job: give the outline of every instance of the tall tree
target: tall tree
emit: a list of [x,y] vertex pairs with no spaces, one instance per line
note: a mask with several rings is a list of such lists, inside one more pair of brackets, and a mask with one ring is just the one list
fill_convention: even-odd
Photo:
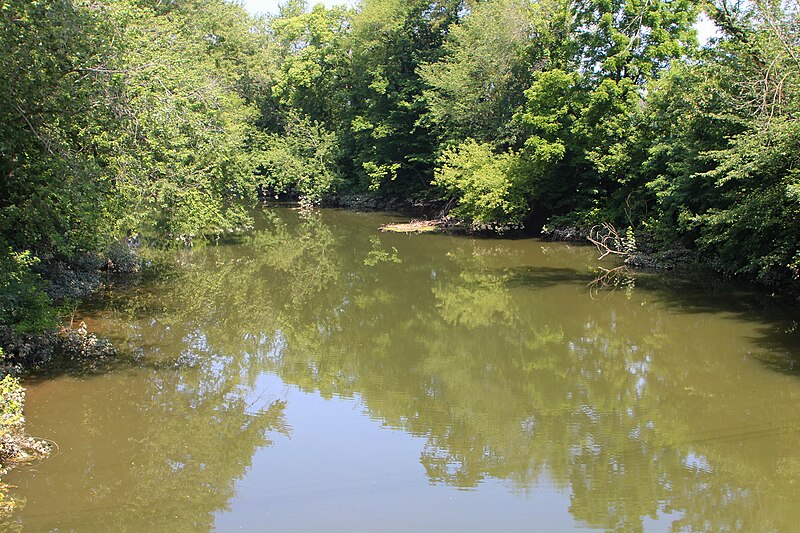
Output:
[[74,5],[71,1],[33,2],[26,0],[11,0],[3,4],[0,37],[0,153],[0,230],[4,242],[18,251],[29,249],[45,257],[64,256],[94,248],[107,228],[104,207],[113,188],[95,149],[94,137],[111,119],[104,106],[108,101],[106,89],[112,81],[104,60],[112,54],[111,31],[106,19],[106,10],[99,6],[89,7]]
[[[696,43],[692,26],[697,14],[697,6],[691,1],[588,0],[574,6],[568,49],[573,54],[571,60],[564,63],[563,73],[545,71],[536,77],[528,95],[525,112],[518,116],[530,134],[527,145],[535,159],[543,146],[564,146],[563,154],[542,177],[540,186],[544,194],[536,204],[560,205],[567,211],[577,211],[585,217],[623,218],[626,200],[632,187],[629,182],[637,151],[636,119],[645,101],[648,86],[666,70],[671,60],[691,51]],[[548,96],[554,81],[565,103],[555,106]],[[544,144],[537,139],[552,140]]]
[[554,2],[532,2],[528,0],[498,0],[478,4],[472,8],[458,25],[453,25],[443,46],[443,58],[420,67],[422,78],[431,87],[424,92],[430,111],[426,119],[437,127],[439,137],[444,141],[457,141],[470,137],[480,141],[511,145],[515,143],[518,132],[514,128],[511,119],[525,101],[524,91],[530,86],[534,72],[550,66],[555,37],[553,19],[563,14]]
[[800,125],[797,119],[800,108],[800,15],[795,4],[778,0],[768,0],[742,4],[720,0],[709,5],[709,12],[725,35],[709,54],[708,67],[716,69],[723,80],[718,89],[727,99],[729,116],[740,125],[741,131],[731,136],[727,145],[708,154],[716,166],[707,173],[695,175],[689,181],[706,181],[712,183],[711,204],[686,214],[684,218],[698,234],[698,246],[714,258],[718,267],[724,271],[757,277],[767,284],[786,286],[800,279],[800,229],[800,156],[796,148],[800,142]]
[[273,90],[281,105],[325,123],[340,122],[346,105],[347,66],[349,61],[346,41],[351,23],[351,11],[343,7],[326,8],[320,3],[307,13],[302,2],[282,9],[281,15],[271,20],[269,25],[272,38],[277,45],[277,56],[278,76]]
[[427,111],[421,95],[427,86],[418,71],[420,65],[431,62],[441,56],[444,39],[452,24],[457,21],[463,5],[460,0],[402,2],[398,0],[366,0],[353,22],[352,52],[353,56],[349,113],[342,139],[344,171],[358,175],[358,187],[369,188],[384,194],[408,196],[428,190],[435,150],[435,138],[430,128],[419,120]]
[[237,91],[237,86],[244,77],[245,59],[257,46],[247,20],[239,7],[227,4],[220,0],[192,1],[170,4],[169,11],[158,1],[150,8],[121,0],[113,5],[111,15],[121,39],[117,59],[119,74],[119,93],[115,109],[119,118],[118,135],[104,139],[103,150],[112,166],[123,217],[118,220],[120,230],[143,228],[172,239],[184,239],[208,233],[214,234],[243,224],[246,218],[242,209],[228,200],[248,194],[255,188],[252,178],[254,167],[244,148],[256,117],[255,110]]

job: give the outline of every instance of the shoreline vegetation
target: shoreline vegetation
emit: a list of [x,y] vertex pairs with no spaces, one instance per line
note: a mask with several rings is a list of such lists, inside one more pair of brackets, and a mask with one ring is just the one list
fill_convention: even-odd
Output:
[[11,513],[17,503],[9,494],[11,487],[1,480],[11,468],[46,458],[51,453],[51,444],[44,440],[33,437],[25,433],[23,412],[25,396],[25,390],[20,384],[18,379],[7,374],[0,382],[0,522]]
[[[702,260],[696,252],[683,248],[672,248],[662,249],[652,245],[648,235],[636,236],[633,232],[622,238],[613,226],[608,225],[612,231],[604,234],[605,239],[597,240],[595,234],[598,228],[582,228],[571,226],[554,228],[544,227],[538,235],[528,232],[519,227],[497,227],[471,224],[464,221],[455,221],[446,217],[436,219],[412,218],[408,222],[384,224],[377,229],[382,232],[410,234],[446,234],[491,236],[499,238],[505,237],[509,234],[517,235],[534,236],[553,242],[565,242],[596,247],[601,254],[598,258],[598,266],[601,271],[605,270],[599,263],[607,255],[616,255],[622,262],[624,267],[636,270],[669,271],[677,269],[700,269],[713,272],[713,268]],[[643,243],[640,248],[636,241]],[[722,277],[719,273],[715,271],[716,275]]]

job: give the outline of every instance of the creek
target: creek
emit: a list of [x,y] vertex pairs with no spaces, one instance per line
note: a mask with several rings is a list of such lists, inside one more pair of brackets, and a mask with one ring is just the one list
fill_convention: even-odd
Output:
[[25,500],[12,519],[29,531],[291,531],[570,531],[579,529],[638,531],[791,531],[800,523],[800,384],[800,314],[795,307],[721,281],[641,273],[623,277],[614,289],[593,287],[598,254],[593,248],[531,239],[492,239],[434,234],[410,235],[378,232],[378,226],[402,219],[388,214],[267,208],[257,213],[256,229],[229,243],[174,252],[171,274],[133,285],[110,287],[79,311],[91,330],[109,337],[121,350],[120,360],[104,372],[69,372],[28,381],[27,430],[58,444],[51,458],[9,475],[16,497]]

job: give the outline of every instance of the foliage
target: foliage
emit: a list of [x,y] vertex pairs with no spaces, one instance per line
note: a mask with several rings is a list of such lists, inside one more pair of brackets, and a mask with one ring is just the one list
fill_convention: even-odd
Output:
[[719,47],[725,75],[731,79],[728,92],[734,111],[744,125],[743,130],[731,138],[727,146],[709,153],[716,166],[706,174],[713,182],[720,199],[705,212],[698,213],[691,221],[696,224],[701,234],[698,243],[701,249],[713,255],[719,267],[728,272],[749,274],[772,286],[787,286],[800,280],[800,234],[797,222],[800,211],[800,200],[797,194],[800,130],[796,116],[800,108],[800,65],[797,54],[800,49],[800,15],[795,6],[776,1],[759,3],[733,10],[724,2],[712,4],[712,16],[730,35],[731,41]]
[[308,13],[303,5],[296,6],[297,11],[286,12],[271,21],[270,30],[276,45],[276,80],[273,92],[281,105],[325,123],[340,120],[344,109],[344,93],[339,85],[346,74],[347,54],[346,40],[351,18],[350,12],[342,6],[326,10],[322,4],[318,4]]
[[524,155],[536,172],[536,188],[532,191],[536,196],[536,204],[549,205],[552,211],[568,211],[575,208],[575,197],[578,176],[576,172],[570,172],[567,167],[579,163],[578,147],[572,137],[572,127],[580,111],[580,104],[575,95],[580,93],[576,88],[579,77],[577,73],[572,73],[559,69],[552,69],[535,74],[531,85],[525,92],[526,101],[524,107],[514,118],[526,131],[524,146]]
[[162,240],[216,233],[242,225],[245,216],[229,199],[253,195],[252,163],[244,148],[257,114],[246,98],[254,98],[251,90],[236,90],[254,77],[245,75],[247,69],[255,65],[259,41],[242,9],[219,0],[174,3],[168,9],[159,3],[110,0],[105,4],[87,4],[65,0],[50,2],[20,2],[13,0],[4,4],[2,70],[0,124],[4,140],[0,168],[4,174],[0,220],[6,240],[16,251],[28,249],[44,259],[97,250],[112,239],[134,230]]
[[474,138],[482,142],[505,144],[514,142],[516,134],[510,119],[524,102],[524,91],[530,86],[532,73],[548,63],[548,46],[541,46],[551,31],[548,25],[548,18],[555,11],[549,2],[535,3],[525,0],[498,0],[476,4],[461,23],[453,27],[443,45],[443,56],[440,60],[420,66],[419,72],[430,88],[424,92],[429,111],[425,119],[437,125],[441,139],[452,140]]
[[114,170],[121,216],[115,221],[118,232],[139,231],[162,238],[181,241],[205,234],[215,234],[247,224],[246,215],[230,199],[253,194],[252,163],[243,148],[256,115],[254,109],[234,90],[256,42],[240,9],[220,1],[176,3],[167,13],[148,6],[129,5],[122,1],[115,3],[110,16],[121,43],[114,59],[116,69],[121,71],[114,108],[118,118],[115,137],[105,137],[101,146]]
[[679,57],[697,42],[693,27],[698,11],[698,3],[691,0],[589,0],[576,6],[574,24],[577,58],[581,71],[596,84],[606,79],[618,82],[624,78],[639,84],[645,83],[668,65],[672,59]]
[[545,221],[572,220],[591,226],[602,221],[651,233],[658,247],[681,246],[699,251],[721,270],[780,286],[797,286],[800,270],[797,227],[798,199],[797,122],[800,82],[798,9],[785,1],[739,2],[712,0],[703,6],[722,34],[700,50],[692,27],[700,6],[691,0],[443,0],[364,0],[354,8],[314,6],[300,0],[287,1],[277,16],[253,18],[239,5],[221,0],[3,1],[0,16],[0,240],[2,247],[2,323],[33,332],[53,319],[40,277],[52,264],[106,249],[132,234],[162,245],[182,245],[251,226],[244,201],[262,194],[290,196],[310,205],[337,193],[364,193],[400,204],[453,201],[454,214],[485,224],[523,222],[536,231]]
[[[10,428],[14,428],[22,424],[23,420],[22,413],[22,409],[24,401],[24,389],[21,387],[18,379],[7,375],[0,382],[0,430],[4,435]],[[0,460],[0,469],[1,466],[4,461]],[[0,356],[3,354],[0,350]]]
[[457,199],[457,206],[453,211],[454,215],[481,223],[519,223],[527,210],[524,165],[517,155],[511,152],[495,154],[490,145],[469,139],[452,149],[445,150],[439,160],[439,165],[434,178],[434,184],[442,188],[448,196]]
[[88,332],[86,324],[82,322],[78,327],[63,327],[59,333],[59,340],[57,348],[58,355],[74,362],[76,361],[87,360],[93,363],[100,359],[116,355],[116,350],[108,340],[99,338],[93,333]]
[[[24,431],[24,421],[23,412],[25,397],[25,390],[21,385],[18,378],[6,374],[0,381],[0,518],[12,510],[16,503],[14,499],[7,497],[7,486],[2,483],[2,478],[12,466],[18,463],[47,456],[51,450],[49,444],[26,435]],[[0,362],[4,354],[0,348]]]
[[16,332],[21,333],[36,332],[53,326],[56,322],[56,314],[49,297],[44,291],[44,283],[41,277],[32,269],[39,261],[28,251],[17,253],[8,248],[0,251],[0,323],[13,327]]
[[104,174],[93,147],[92,138],[108,118],[105,93],[108,76],[96,68],[110,52],[104,9],[75,5],[67,0],[46,1],[9,0],[2,3],[0,38],[0,137],[0,229],[4,241],[16,251],[31,250],[36,257],[63,256],[96,247],[107,229],[107,202],[110,191],[109,174]]
[[702,212],[720,201],[720,192],[706,173],[714,168],[714,162],[707,152],[725,148],[730,137],[740,132],[742,128],[741,121],[729,113],[729,97],[723,89],[719,68],[713,65],[691,65],[685,62],[675,62],[668,74],[652,86],[648,104],[643,113],[640,132],[645,148],[639,177],[642,181],[638,193],[654,212],[640,214],[639,218],[661,239],[683,240],[687,245],[695,235],[684,222],[693,218],[693,213]]
[[427,112],[426,102],[422,96],[428,86],[419,71],[421,66],[439,59],[443,54],[442,45],[450,28],[458,19],[463,2],[457,0],[440,2],[387,0],[367,0],[353,19],[350,45],[352,56],[347,87],[349,106],[340,138],[342,171],[353,183],[350,187],[401,198],[411,198],[428,192],[435,159],[436,139],[429,125],[423,118]]
[[[24,390],[20,385],[18,379],[6,374],[0,382],[0,518],[14,508],[13,500],[7,500],[7,486],[2,483],[2,478],[8,470],[9,462],[13,460],[18,450],[13,444],[13,437],[23,422],[22,409],[24,401]],[[3,357],[3,352],[0,348],[0,361]]]
[[782,119],[773,120],[769,128],[740,135],[733,139],[730,148],[714,155],[723,158],[719,165],[710,175],[724,192],[722,203],[699,215],[691,222],[698,225],[701,232],[698,242],[700,249],[712,253],[723,270],[736,273],[749,273],[772,285],[781,285],[791,279],[800,280],[800,228],[797,223],[800,218],[800,199],[796,193],[800,176],[797,169],[800,160],[796,148],[800,139],[800,127],[795,119]]
[[332,189],[334,177],[332,166],[334,152],[336,147],[333,133],[325,130],[321,123],[292,112],[282,134],[268,134],[263,137],[260,151],[256,151],[254,156],[259,163],[259,185],[264,189],[269,190],[270,195],[291,194],[299,198],[301,203],[310,205],[319,203],[324,195]]
[[723,2],[710,4],[710,13],[726,34],[717,44],[703,52],[698,61],[679,63],[650,96],[651,108],[646,111],[648,154],[645,164],[646,193],[656,193],[648,224],[661,234],[670,233],[672,237],[700,250],[721,271],[757,279],[774,287],[797,287],[798,273],[798,200],[795,192],[798,162],[796,147],[800,134],[796,119],[800,66],[794,58],[798,48],[797,13],[778,4],[755,4],[743,11]]
[[109,0],[105,2],[8,0],[2,3],[0,35],[0,211],[3,274],[1,323],[32,332],[52,323],[53,314],[33,266],[38,261],[44,273],[48,265],[99,252],[113,242],[134,233],[160,243],[186,243],[201,235],[214,235],[246,226],[250,220],[238,200],[255,196],[254,161],[247,149],[264,97],[262,75],[264,34],[241,7],[218,0],[192,0],[171,3],[131,0]]

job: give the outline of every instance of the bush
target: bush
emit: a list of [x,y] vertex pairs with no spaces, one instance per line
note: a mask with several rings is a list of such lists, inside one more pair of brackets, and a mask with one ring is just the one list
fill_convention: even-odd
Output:
[[[24,390],[20,385],[18,379],[7,375],[0,382],[0,433],[5,434],[13,428],[20,426],[23,422],[22,409],[24,402]],[[3,448],[0,448],[0,461],[3,456]],[[0,349],[0,354],[2,354],[2,349]]]
[[57,351],[59,355],[68,360],[73,361],[82,361],[102,359],[116,355],[117,351],[107,339],[98,338],[94,333],[89,333],[85,323],[81,322],[77,328],[69,327],[61,328],[57,345]]
[[471,221],[481,223],[519,223],[527,213],[528,208],[521,169],[522,162],[516,154],[512,153],[495,154],[491,145],[469,139],[453,149],[446,150],[439,159],[440,166],[436,171],[433,183],[443,189],[447,195],[458,202],[453,214]]
[[115,241],[109,245],[105,251],[104,256],[106,260],[105,265],[105,269],[110,272],[119,273],[136,273],[140,271],[142,262],[140,257],[135,248],[138,241],[138,236],[135,238],[131,238],[124,241]]
[[332,165],[336,148],[335,135],[327,130],[320,123],[294,113],[289,118],[283,134],[263,135],[261,148],[255,157],[261,172],[260,183],[262,190],[267,190],[276,195],[287,194],[296,197],[305,205],[319,204],[324,195],[332,190],[334,179]]
[[30,369],[54,363],[78,364],[83,369],[91,368],[117,354],[117,350],[108,340],[98,337],[93,333],[88,332],[85,323],[81,322],[78,327],[67,326],[37,334],[21,334],[8,327],[0,326],[0,349],[4,349],[6,353],[0,353],[0,373],[17,373],[25,369]]
[[0,252],[0,324],[9,326],[19,333],[37,333],[54,326],[56,322],[56,311],[53,307],[51,299],[45,292],[43,279],[32,269],[40,260],[28,251],[16,252],[9,248],[4,247]]

